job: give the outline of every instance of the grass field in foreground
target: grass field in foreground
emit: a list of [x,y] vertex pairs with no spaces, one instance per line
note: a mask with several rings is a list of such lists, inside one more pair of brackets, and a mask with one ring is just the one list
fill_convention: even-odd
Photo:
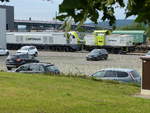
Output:
[[133,95],[140,92],[140,88],[136,86],[125,84],[110,83],[108,82],[96,81],[89,79],[84,79],[80,78],[52,76],[42,75],[17,74],[15,73],[5,73],[1,72],[0,75],[0,113],[150,113],[150,100],[141,98],[133,97]]

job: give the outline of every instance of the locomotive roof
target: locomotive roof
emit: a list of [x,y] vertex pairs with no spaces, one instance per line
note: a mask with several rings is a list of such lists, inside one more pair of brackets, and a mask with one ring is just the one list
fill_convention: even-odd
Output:
[[136,33],[137,34],[144,34],[146,32],[143,30],[116,30],[111,33],[121,33],[132,34]]

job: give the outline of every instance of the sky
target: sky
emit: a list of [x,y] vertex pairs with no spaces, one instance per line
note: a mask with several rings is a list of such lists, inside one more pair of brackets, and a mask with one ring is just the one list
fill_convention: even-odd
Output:
[[[8,3],[0,3],[1,4],[10,5],[14,6],[15,10],[15,19],[20,19],[22,20],[29,19],[30,16],[32,19],[33,20],[43,20],[50,21],[56,16],[56,12],[58,12],[58,10],[59,4],[64,0],[54,0],[47,2],[49,1],[43,0],[10,0],[10,2]],[[119,9],[121,8],[117,9],[116,8],[115,14],[117,19],[123,19],[125,18],[124,9]],[[128,19],[133,19],[136,17],[131,17]]]

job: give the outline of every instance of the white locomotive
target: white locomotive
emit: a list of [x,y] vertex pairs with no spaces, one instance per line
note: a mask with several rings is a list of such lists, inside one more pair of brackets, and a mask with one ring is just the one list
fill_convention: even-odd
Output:
[[41,49],[45,49],[57,51],[78,51],[82,49],[89,50],[91,50],[95,48],[101,48],[106,49],[111,52],[113,53],[117,53],[134,51],[135,47],[133,41],[133,36],[129,35],[111,34],[108,35],[106,30],[97,30],[93,32],[95,33],[90,34],[86,33],[85,35],[80,35],[76,33],[78,32],[72,31],[67,33],[63,32],[20,32],[11,32],[7,33],[6,37],[7,43],[7,48],[10,49],[17,49],[23,46],[28,45],[33,45]]
[[78,36],[76,32],[72,31],[73,32],[64,33],[66,32],[11,32],[7,33],[6,39],[7,41],[7,47],[13,49],[17,49],[21,47],[21,46],[28,45],[33,45],[39,48],[44,49],[48,49],[66,51],[75,51],[80,50],[80,45],[82,41]]

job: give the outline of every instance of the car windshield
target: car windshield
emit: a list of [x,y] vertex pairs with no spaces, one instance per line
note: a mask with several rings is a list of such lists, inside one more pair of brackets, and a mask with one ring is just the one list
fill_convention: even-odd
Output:
[[139,73],[136,71],[132,71],[130,72],[134,78],[139,77],[140,77]]
[[8,59],[12,59],[21,58],[30,58],[29,55],[25,54],[21,54],[19,55],[12,55],[8,56]]
[[18,57],[15,55],[10,55],[6,58],[9,59],[14,59]]
[[22,47],[21,50],[29,50],[29,47]]
[[99,50],[95,49],[93,50],[89,53],[90,55],[99,54],[101,52]]
[[59,69],[57,67],[52,65],[49,65],[45,67],[49,70],[47,71],[54,71]]
[[24,64],[26,65],[21,66],[15,70],[17,71],[15,72],[25,71],[29,71],[31,69],[29,67],[31,66],[28,64]]
[[146,55],[150,55],[150,51],[148,51]]
[[104,77],[105,73],[105,71],[100,71],[95,73],[91,76],[100,77]]

